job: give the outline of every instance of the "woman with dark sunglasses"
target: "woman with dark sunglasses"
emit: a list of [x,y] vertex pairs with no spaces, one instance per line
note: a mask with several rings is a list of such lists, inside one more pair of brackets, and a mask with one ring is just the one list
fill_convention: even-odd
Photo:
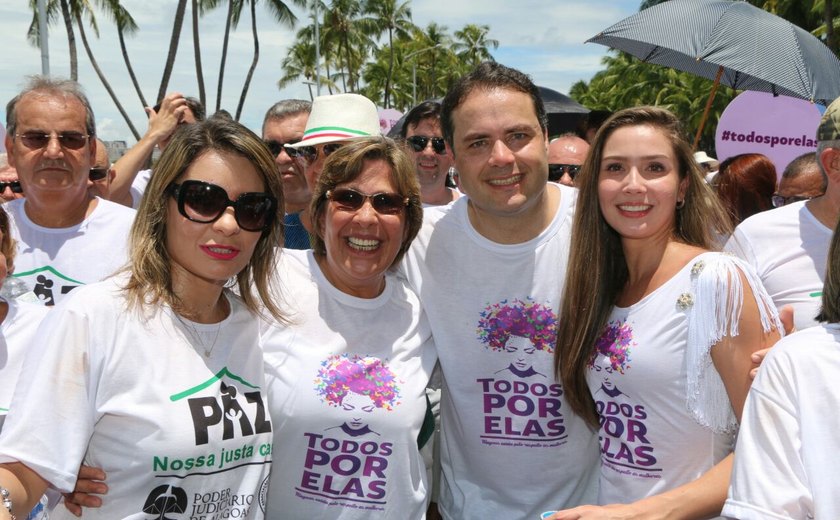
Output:
[[[222,513],[231,518],[262,518],[272,456],[272,427],[266,403],[262,353],[258,346],[258,314],[270,315],[280,323],[284,316],[270,298],[270,273],[275,261],[275,244],[281,243],[282,190],[272,157],[257,136],[231,120],[213,118],[180,131],[161,156],[130,233],[130,262],[122,273],[105,281],[78,288],[48,317],[25,365],[26,380],[18,385],[0,440],[0,519],[22,517],[48,488],[64,493],[73,490],[81,462],[104,469],[109,490],[100,507],[84,512],[87,518],[115,519],[186,514],[196,517]],[[52,518],[73,518],[63,507],[55,509]]]
[[422,210],[419,187],[411,160],[393,140],[381,136],[350,141],[330,155],[315,187],[310,208],[314,230],[314,251],[284,251],[276,275],[293,298],[285,303],[290,325],[274,324],[265,328],[262,338],[275,437],[271,485],[268,494],[268,516],[272,518],[368,519],[423,518],[429,485],[417,441],[426,410],[425,388],[436,359],[430,331],[417,297],[393,271],[422,225]]

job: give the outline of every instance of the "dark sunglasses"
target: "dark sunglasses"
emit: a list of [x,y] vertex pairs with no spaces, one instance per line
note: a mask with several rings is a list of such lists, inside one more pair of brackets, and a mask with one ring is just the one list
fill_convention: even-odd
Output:
[[[293,158],[301,158],[309,164],[314,163],[317,159],[319,154],[317,146],[304,146],[297,148],[286,146],[285,148],[288,155]],[[330,143],[323,145],[323,154],[325,158],[343,146],[343,143]]]
[[332,190],[328,190],[325,195],[327,199],[337,204],[341,210],[348,211],[358,211],[368,199],[374,209],[381,214],[400,214],[409,203],[409,198],[395,193],[387,193],[383,192],[370,195],[365,194],[349,188],[340,188]]
[[[274,140],[264,140],[264,143],[274,157],[277,157],[284,148],[288,145],[297,143],[300,140],[291,141],[284,143]],[[291,157],[293,157],[292,153],[291,153],[286,149],[287,154]]]
[[808,196],[799,196],[795,195],[786,197],[777,194],[773,194],[771,198],[771,203],[774,208],[778,208],[794,202],[811,200],[812,197]]
[[23,193],[23,188],[19,181],[11,181],[7,182],[0,182],[0,193],[4,192],[8,186],[13,193]]
[[419,153],[426,149],[428,142],[431,140],[433,151],[440,156],[446,154],[445,140],[441,137],[412,136],[405,139],[412,147],[414,151]]
[[[52,134],[43,132],[30,131],[19,134],[15,134],[27,148],[34,149],[38,149],[46,147],[52,138]],[[74,150],[80,149],[87,143],[90,136],[88,134],[84,134],[77,132],[62,132],[55,135],[63,148]]]
[[549,181],[556,182],[560,180],[566,172],[572,180],[581,171],[581,165],[563,164],[548,164],[549,172]]
[[89,174],[89,180],[94,181],[98,181],[103,179],[107,176],[109,169],[107,168],[91,168]]
[[219,186],[202,181],[188,180],[180,184],[174,183],[170,184],[168,191],[177,201],[178,209],[181,215],[194,222],[203,223],[211,223],[219,219],[229,206],[233,206],[235,220],[241,229],[248,231],[263,231],[269,228],[273,220],[278,201],[271,194],[262,192],[249,192],[240,194],[235,201],[229,199],[226,191]]

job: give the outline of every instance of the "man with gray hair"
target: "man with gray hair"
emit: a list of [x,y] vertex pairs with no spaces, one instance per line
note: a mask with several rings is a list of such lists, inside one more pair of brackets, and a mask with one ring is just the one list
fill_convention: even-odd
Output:
[[773,207],[779,207],[803,200],[809,200],[824,194],[827,186],[827,180],[820,168],[816,153],[811,151],[796,158],[787,165],[779,182],[778,188],[772,199]]
[[24,197],[22,188],[18,178],[16,170],[8,164],[7,154],[3,151],[0,155],[0,203],[6,202]]
[[6,109],[7,125],[6,145],[10,165],[16,168],[25,197],[7,203],[5,207],[10,216],[12,236],[17,242],[16,271],[14,276],[24,281],[44,305],[53,305],[59,302],[62,296],[77,286],[101,280],[122,266],[127,260],[126,240],[134,215],[134,211],[114,203],[93,197],[88,193],[88,181],[96,150],[94,114],[78,82],[34,76],[22,92],[9,102]]
[[276,103],[266,112],[262,128],[262,138],[274,157],[283,186],[285,207],[285,215],[284,219],[285,233],[284,247],[292,249],[310,249],[309,235],[301,221],[301,213],[308,207],[311,197],[311,193],[304,176],[302,165],[288,155],[284,145],[297,143],[302,139],[311,108],[311,103],[305,100],[287,99]]
[[759,213],[740,223],[726,244],[725,249],[744,259],[754,267],[777,307],[793,305],[796,330],[816,325],[815,315],[819,312],[829,246],[834,228],[840,216],[840,97],[826,109],[817,131],[818,148],[815,155],[820,168],[827,181],[825,194],[811,199],[794,202],[772,210]]

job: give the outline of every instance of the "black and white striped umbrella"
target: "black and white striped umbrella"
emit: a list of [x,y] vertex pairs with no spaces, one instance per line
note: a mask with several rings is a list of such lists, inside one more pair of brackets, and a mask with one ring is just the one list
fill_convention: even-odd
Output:
[[627,52],[644,61],[662,65],[712,79],[736,89],[768,92],[800,98],[827,105],[840,95],[840,60],[818,39],[800,27],[744,1],[722,0],[670,0],[639,12],[613,25],[587,41],[597,43]]

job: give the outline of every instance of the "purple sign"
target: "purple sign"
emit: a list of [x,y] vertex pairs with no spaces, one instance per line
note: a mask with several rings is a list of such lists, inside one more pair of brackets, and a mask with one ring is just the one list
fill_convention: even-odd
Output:
[[388,131],[393,127],[395,123],[399,121],[403,114],[397,110],[392,108],[385,109],[383,108],[378,108],[379,119],[380,123],[380,128],[382,135],[387,135]]
[[721,117],[716,130],[716,151],[718,160],[722,161],[726,158],[745,153],[760,153],[769,157],[776,167],[778,178],[786,167],[795,157],[816,150],[816,132],[821,116],[820,106],[800,99],[783,96],[774,96],[770,93],[746,91],[736,97],[727,107]]

